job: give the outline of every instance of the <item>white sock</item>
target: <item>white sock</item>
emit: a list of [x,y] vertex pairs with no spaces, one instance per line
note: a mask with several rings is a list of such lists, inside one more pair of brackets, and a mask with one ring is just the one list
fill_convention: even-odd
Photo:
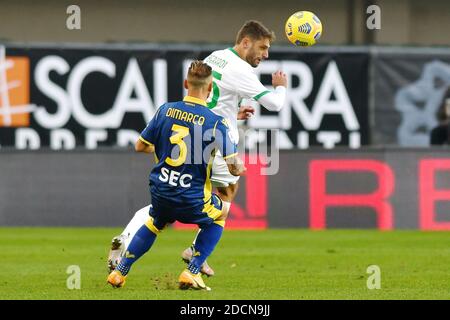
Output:
[[125,248],[127,248],[132,239],[138,230],[146,223],[150,216],[149,215],[149,209],[150,205],[149,205],[137,211],[131,220],[121,234],[125,236]]

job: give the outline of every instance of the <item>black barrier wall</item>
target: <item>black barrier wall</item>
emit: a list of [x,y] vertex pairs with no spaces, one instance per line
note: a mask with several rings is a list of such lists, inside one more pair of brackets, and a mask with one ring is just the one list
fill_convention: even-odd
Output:
[[[295,227],[316,229],[335,228],[377,228],[381,230],[403,229],[450,230],[450,156],[447,149],[368,149],[363,150],[313,151],[288,151],[280,153],[280,169],[276,175],[264,176],[260,174],[261,164],[250,164],[247,156],[248,174],[240,180],[241,187],[227,224],[227,228],[291,228]],[[148,184],[148,174],[153,164],[152,156],[117,150],[57,152],[46,151],[25,152],[3,150],[0,154],[0,226],[124,226],[136,211],[149,203]]]
[[[118,44],[90,45],[45,44],[23,45],[0,43],[0,67],[0,74],[7,83],[0,85],[0,134],[0,145],[23,149],[35,149],[46,148],[71,150],[77,148],[95,149],[102,146],[125,147],[131,145],[162,103],[183,99],[184,92],[182,84],[191,59],[205,59],[212,51],[226,48],[227,46],[208,45]],[[437,116],[450,86],[450,48],[328,47],[297,48],[292,46],[271,48],[270,58],[255,69],[255,73],[270,90],[272,73],[281,69],[288,75],[287,101],[281,112],[268,112],[255,101],[244,99],[243,104],[252,104],[257,112],[246,124],[256,138],[267,128],[280,130],[280,149],[307,149],[312,146],[331,148],[335,146],[347,146],[355,149],[365,145],[391,145],[408,147],[429,146],[431,130],[439,124]]]
[[[130,45],[78,46],[44,45],[32,47],[5,45],[0,44],[0,61],[7,61],[10,67],[6,72],[7,83],[16,87],[6,87],[7,102],[0,98],[0,129],[0,145],[33,150],[48,147],[54,150],[80,148],[93,149],[103,146],[126,147],[134,143],[141,131],[151,119],[159,106],[168,101],[180,101],[184,95],[183,82],[192,59],[204,59],[214,50],[223,49],[227,47],[145,45],[140,47]],[[339,51],[327,50],[311,52],[278,48],[271,50],[270,58],[254,70],[264,85],[271,89],[271,73],[282,69],[289,77],[285,107],[279,112],[268,112],[254,100],[242,101],[244,105],[253,104],[257,112],[247,124],[257,137],[259,129],[274,128],[279,129],[281,136],[281,149],[307,148],[315,145],[360,147],[369,143],[368,114],[368,53],[353,49]]]

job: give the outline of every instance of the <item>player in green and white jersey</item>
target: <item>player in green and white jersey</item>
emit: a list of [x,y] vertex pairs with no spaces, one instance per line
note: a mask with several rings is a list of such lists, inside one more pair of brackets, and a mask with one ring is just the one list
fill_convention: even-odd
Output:
[[[268,59],[270,47],[275,38],[274,33],[257,21],[247,21],[238,32],[234,47],[213,52],[203,60],[213,68],[213,88],[208,101],[208,107],[215,113],[223,117],[228,121],[232,142],[238,143],[239,137],[237,120],[248,119],[255,111],[251,106],[239,106],[241,99],[253,99],[270,111],[280,111],[285,102],[287,81],[286,75],[282,72],[278,71],[272,74],[272,85],[275,90],[268,90],[260,81],[254,71],[261,61]],[[238,189],[238,177],[231,175],[226,164],[221,155],[217,153],[213,163],[211,180],[223,202],[223,211],[227,214]],[[128,244],[128,242],[136,232],[148,219],[148,206],[137,212],[120,236],[114,238],[108,261],[109,269],[114,269]],[[183,251],[182,257],[188,263],[194,254],[192,246]],[[206,262],[200,271],[210,277],[215,273]]]

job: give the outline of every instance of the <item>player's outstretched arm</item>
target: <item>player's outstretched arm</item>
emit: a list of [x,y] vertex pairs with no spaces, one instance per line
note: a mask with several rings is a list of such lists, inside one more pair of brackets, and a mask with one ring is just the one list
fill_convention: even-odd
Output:
[[140,139],[136,141],[135,146],[135,150],[136,152],[153,153],[155,150],[154,146],[152,144],[148,144],[144,142]]
[[[278,71],[272,74],[272,84],[274,90],[268,90],[260,81],[256,74],[247,72],[236,72],[233,76],[232,80],[234,84],[236,92],[241,96],[247,98],[251,98],[255,100],[268,110],[273,111],[280,111],[284,105],[286,98],[287,78],[286,74],[281,71]],[[252,108],[241,106],[241,109],[238,115],[238,119],[244,120],[252,116],[253,110]]]
[[272,74],[272,84],[275,90],[268,93],[264,95],[259,98],[258,102],[267,109],[271,111],[280,111],[285,103],[287,82],[287,78],[286,74],[281,71],[278,71]]

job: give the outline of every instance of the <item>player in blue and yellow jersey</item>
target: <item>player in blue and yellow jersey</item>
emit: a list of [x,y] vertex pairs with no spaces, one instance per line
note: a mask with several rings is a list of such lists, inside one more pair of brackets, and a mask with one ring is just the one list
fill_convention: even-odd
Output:
[[156,237],[165,226],[175,221],[196,224],[202,229],[195,244],[195,255],[179,278],[180,288],[209,289],[202,280],[200,270],[207,257],[211,254],[221,237],[227,213],[222,207],[222,199],[212,192],[211,169],[215,154],[219,152],[226,161],[230,172],[237,177],[245,171],[242,161],[237,156],[236,145],[231,141],[229,129],[226,120],[206,108],[206,100],[212,87],[212,68],[201,61],[194,61],[190,66],[185,84],[188,94],[183,101],[165,104],[160,107],[154,117],[143,131],[135,146],[137,152],[155,153],[157,162],[150,174],[150,190],[152,201],[150,208],[150,218],[137,232],[132,239],[127,251],[117,267],[108,277],[107,281],[115,287],[122,287],[133,263],[150,249]]
[[[208,106],[214,113],[224,117],[229,122],[232,139],[237,144],[239,140],[238,121],[250,118],[255,111],[253,107],[246,105],[251,100],[256,101],[270,111],[280,111],[285,103],[286,99],[287,77],[282,71],[275,72],[272,76],[272,85],[275,90],[269,90],[261,83],[254,69],[264,60],[268,59],[270,46],[274,40],[274,33],[257,21],[251,20],[246,22],[238,32],[234,47],[212,52],[204,61],[213,68],[213,89],[208,99]],[[226,163],[219,151],[213,161],[211,180],[218,193],[223,201],[223,210],[228,212],[237,193],[239,177],[232,175],[229,171]],[[127,248],[131,239],[136,232],[148,218],[148,206],[137,211],[122,233],[113,238],[107,261],[109,271],[114,270]],[[181,255],[183,260],[188,263],[194,255],[193,245],[183,251]],[[214,271],[205,260],[201,270],[204,275],[213,276]],[[243,105],[239,106],[243,100]]]

